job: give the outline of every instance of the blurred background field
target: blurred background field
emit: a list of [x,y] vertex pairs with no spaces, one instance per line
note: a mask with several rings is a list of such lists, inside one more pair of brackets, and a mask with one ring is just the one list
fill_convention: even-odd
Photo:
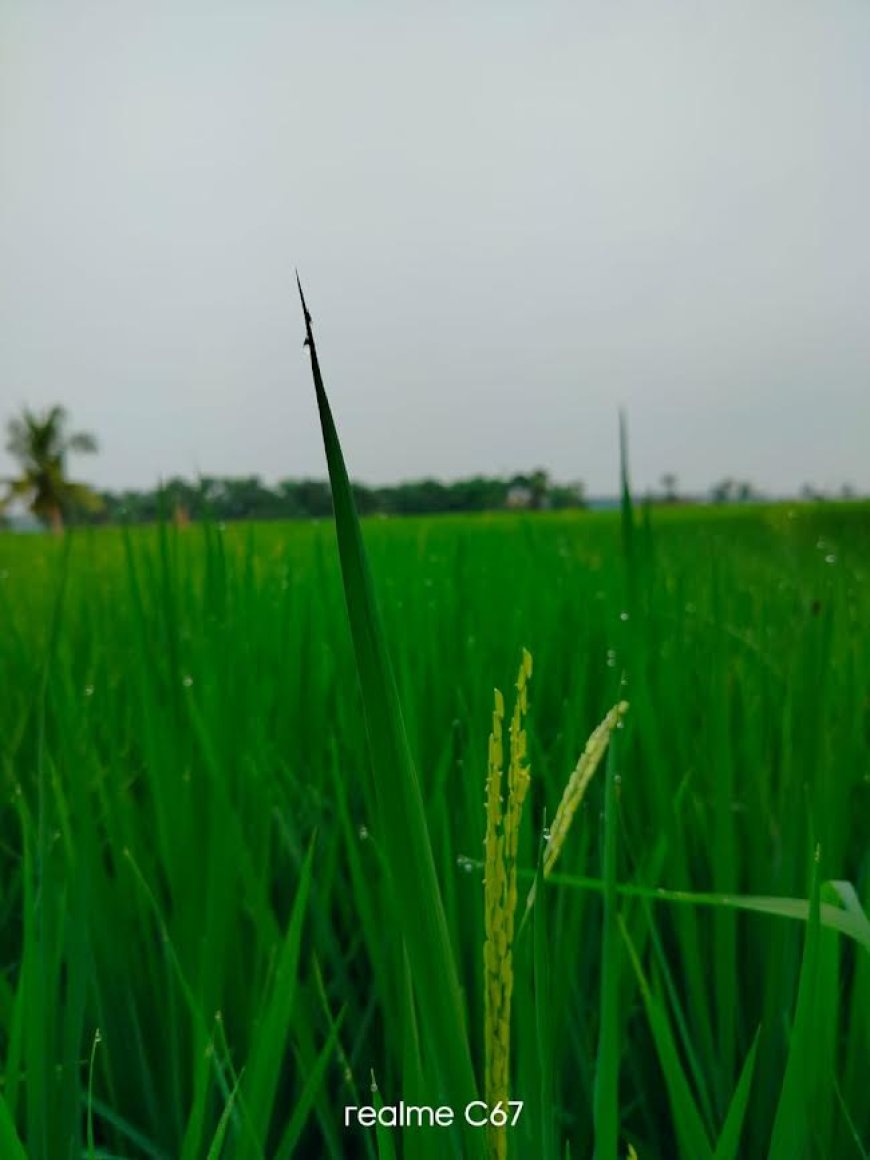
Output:
[[[33,1160],[85,1155],[173,1158],[203,1157],[240,1072],[245,1071],[226,1122],[222,1156],[375,1156],[375,1142],[341,1128],[343,1104],[366,1102],[373,1067],[385,1100],[401,1093],[401,946],[382,887],[365,733],[331,523],[73,530],[64,537],[0,535],[0,751],[2,755],[0,1044],[4,1102]],[[631,703],[619,755],[619,880],[653,887],[807,898],[813,848],[821,846],[821,878],[851,881],[866,910],[870,899],[870,585],[870,506],[853,504],[657,509],[638,523],[630,583],[617,513],[563,513],[366,521],[364,531],[418,771],[476,1056],[481,1048],[483,791],[493,686],[510,690],[522,645],[534,654],[529,721],[531,782],[520,865],[532,870],[544,809],[551,816],[588,733],[621,695]],[[793,1018],[805,923],[664,903],[653,905],[644,961],[668,1009],[701,1116],[714,1141],[757,1027],[762,1028],[741,1156],[766,1154]],[[553,886],[548,925],[557,1131],[576,1157],[589,1155],[598,1010],[600,905],[595,891]],[[870,1052],[870,971],[866,949],[826,930],[824,1033],[814,1049],[825,1065],[814,1155],[860,1159],[870,1131],[865,1082]],[[619,977],[622,1132],[647,1160],[685,1155],[630,964]],[[602,782],[594,781],[562,857],[565,874],[599,874]],[[519,964],[513,1093],[533,1105],[538,1086],[533,1008]],[[282,955],[295,898],[305,902],[292,970]],[[537,1155],[533,1106],[515,1155]],[[312,849],[310,892],[301,890],[307,850]]]

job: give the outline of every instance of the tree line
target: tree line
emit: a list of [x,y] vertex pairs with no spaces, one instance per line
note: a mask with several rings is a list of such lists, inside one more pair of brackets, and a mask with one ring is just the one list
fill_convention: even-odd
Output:
[[[220,521],[328,518],[332,512],[330,488],[325,479],[285,479],[270,487],[257,475],[239,477],[201,476],[195,482],[176,476],[161,486],[146,490],[99,491],[67,475],[68,455],[97,452],[97,441],[91,433],[70,431],[66,409],[56,405],[41,414],[25,408],[7,423],[7,449],[19,467],[19,474],[0,481],[6,492],[0,494],[0,527],[8,508],[23,504],[41,523],[59,532],[65,524],[142,523],[170,517],[180,522],[209,518]],[[582,508],[587,506],[583,483],[558,484],[552,481],[546,471],[540,468],[530,473],[503,477],[476,476],[448,483],[429,478],[381,487],[352,485],[359,514],[392,516],[461,513],[514,509],[528,510]],[[754,503],[764,498],[749,481],[728,478],[711,487],[709,497],[714,503]],[[676,476],[670,472],[661,476],[662,492],[645,496],[649,503],[684,503],[697,501],[679,494]],[[805,484],[801,498],[816,501],[826,498],[822,492]],[[854,489],[844,484],[841,498],[855,498]]]
[[[19,474],[4,480],[6,491],[0,498],[0,517],[15,501],[25,505],[42,523],[59,531],[65,524],[138,523],[169,517],[182,521],[208,517],[219,521],[324,518],[332,514],[330,487],[324,479],[285,479],[270,487],[257,475],[240,477],[200,476],[195,482],[177,476],[156,488],[141,490],[101,491],[69,478],[66,459],[72,454],[97,452],[97,439],[88,432],[70,432],[68,412],[59,404],[39,414],[26,408],[7,422],[7,449],[18,464]],[[520,474],[507,478],[478,476],[450,483],[424,479],[379,488],[356,483],[353,488],[358,509],[362,515],[417,515],[482,511],[506,508],[576,508],[585,506],[583,484],[559,485],[551,482],[546,471],[539,469],[527,475]]]
[[[91,523],[148,522],[167,516],[183,521],[207,518],[221,521],[329,518],[333,512],[329,482],[312,478],[284,479],[270,486],[257,475],[240,477],[204,476],[195,481],[176,477],[151,490],[98,491],[99,509],[69,514],[70,521]],[[563,485],[552,483],[545,472],[538,471],[529,475],[519,474],[509,477],[476,476],[452,482],[424,479],[380,487],[353,483],[354,498],[360,515],[401,516],[477,512],[505,509],[560,509],[585,507],[585,499],[582,484]]]

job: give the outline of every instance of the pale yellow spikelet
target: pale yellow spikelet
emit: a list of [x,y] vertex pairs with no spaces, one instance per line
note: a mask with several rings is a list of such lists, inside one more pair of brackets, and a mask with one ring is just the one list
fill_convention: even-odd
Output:
[[501,968],[498,948],[505,890],[502,825],[502,808],[501,791],[503,755],[502,725],[504,714],[504,702],[501,692],[496,689],[494,695],[494,705],[489,743],[488,770],[486,788],[486,817],[484,890],[485,934],[484,957],[485,989],[485,1023],[487,1040],[485,1088],[488,1092],[492,1085],[493,1053],[489,1049],[490,1038],[500,1016],[501,996]]
[[[527,707],[527,686],[532,670],[532,656],[524,649],[516,684],[517,695],[509,728],[509,759],[506,803],[502,798],[504,750],[503,737],[504,699],[496,689],[489,746],[486,797],[485,873],[484,885],[485,937],[484,951],[485,1061],[485,1099],[491,1109],[501,1100],[506,1108],[509,1097],[510,1016],[513,981],[512,951],[517,900],[516,862],[522,807],[531,777],[526,763],[527,741],[523,723]],[[489,1160],[505,1160],[507,1149],[506,1126],[489,1125],[487,1129],[487,1151]]]
[[626,1160],[638,1160],[638,1155],[633,1145],[629,1144],[628,1149]]
[[[607,749],[611,735],[629,708],[628,702],[622,701],[612,708],[590,736],[565,788],[547,839],[543,859],[543,872],[545,879],[551,873],[563,846],[575,814],[581,803],[589,784]],[[527,917],[536,897],[536,883],[533,883],[526,900],[525,917]]]
[[611,709],[590,736],[564,791],[551,827],[543,861],[543,870],[545,878],[550,874],[558,858],[577,809],[581,803],[590,782],[606,751],[613,731],[629,708],[628,702],[622,701]]

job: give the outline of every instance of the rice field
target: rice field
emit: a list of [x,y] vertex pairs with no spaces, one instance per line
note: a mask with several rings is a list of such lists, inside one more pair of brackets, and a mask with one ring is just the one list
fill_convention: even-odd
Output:
[[[529,514],[366,522],[361,532],[337,493],[344,576],[332,523],[79,531],[62,538],[0,536],[0,751],[1,767],[0,1157],[11,1160],[202,1160],[510,1158],[860,1160],[870,1154],[870,585],[870,507],[860,504],[657,510],[624,522],[615,514]],[[495,964],[511,971],[507,1088],[512,1105],[503,1128],[485,1102],[485,1073],[496,1049],[483,942],[499,928],[483,882],[495,687],[504,695],[506,745],[524,648],[532,658],[522,725],[527,791],[515,828],[515,928]],[[549,826],[590,734],[620,701],[627,705],[545,877]],[[429,1126],[421,1108],[449,1109]]]

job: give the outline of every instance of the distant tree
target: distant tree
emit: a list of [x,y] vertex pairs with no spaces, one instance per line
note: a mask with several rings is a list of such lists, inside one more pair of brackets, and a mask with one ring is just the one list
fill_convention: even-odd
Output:
[[158,494],[158,503],[164,514],[172,519],[179,526],[184,526],[188,523],[191,517],[196,518],[200,515],[200,511],[203,501],[201,486],[193,484],[180,477],[172,477],[160,490]]
[[549,499],[550,505],[553,509],[586,508],[585,486],[581,480],[570,484],[562,485],[552,485],[549,492]]
[[61,532],[65,520],[79,512],[96,512],[104,503],[99,494],[83,483],[69,480],[66,473],[66,459],[70,453],[94,453],[97,449],[96,438],[88,432],[68,432],[68,414],[59,404],[38,415],[25,407],[20,416],[11,418],[7,425],[7,449],[20,466],[21,475],[5,480],[8,492],[1,502],[4,508],[17,498],[23,500],[34,515],[56,532]]
[[544,470],[539,468],[534,471],[529,478],[529,486],[531,493],[531,507],[535,510],[541,510],[548,505],[548,499],[550,483],[548,473]]
[[663,474],[660,480],[664,493],[664,501],[668,503],[674,503],[678,500],[677,491],[677,478],[675,474],[669,472]]
[[353,483],[352,489],[355,505],[360,516],[367,516],[377,512],[379,504],[379,496],[376,490],[361,484]]
[[713,485],[710,491],[711,499],[716,503],[725,503],[733,501],[736,489],[735,481],[730,477],[724,479]]
[[760,499],[760,494],[749,481],[740,481],[736,486],[736,498],[738,502],[750,502]]
[[303,512],[310,518],[329,518],[332,514],[332,503],[330,486],[327,482],[318,480],[306,479],[296,482],[296,494]]
[[711,498],[715,503],[739,503],[756,501],[762,498],[761,494],[751,482],[745,480],[741,481],[729,477],[721,481],[712,487],[710,492]]

